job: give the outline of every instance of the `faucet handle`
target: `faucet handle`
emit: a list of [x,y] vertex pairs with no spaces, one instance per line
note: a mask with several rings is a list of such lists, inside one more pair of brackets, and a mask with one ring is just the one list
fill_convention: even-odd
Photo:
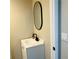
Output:
[[33,40],[34,39],[37,41],[39,41],[39,38],[38,38],[36,33],[33,33],[32,38],[33,36]]
[[37,37],[37,34],[35,33],[34,32],[32,36],[33,38],[33,39]]

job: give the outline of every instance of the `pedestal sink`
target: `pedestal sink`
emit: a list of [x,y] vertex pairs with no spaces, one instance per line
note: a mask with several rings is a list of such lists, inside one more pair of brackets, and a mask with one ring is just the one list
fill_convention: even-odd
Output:
[[21,40],[22,53],[23,59],[45,59],[44,46],[44,41],[45,40],[41,39],[38,41],[36,41],[36,40],[32,38],[27,38],[29,39],[25,39]]

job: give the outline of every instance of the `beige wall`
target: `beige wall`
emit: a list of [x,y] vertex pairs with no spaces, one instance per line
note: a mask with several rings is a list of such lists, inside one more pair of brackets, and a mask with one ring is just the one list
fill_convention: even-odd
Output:
[[[45,55],[46,59],[50,59],[51,57],[50,53],[51,55],[51,49],[50,45],[51,47],[50,38],[50,9],[49,5],[50,1],[49,3],[50,0],[14,0],[16,1],[12,0],[11,1],[11,8],[10,6],[11,10],[11,13],[10,11],[11,15],[11,28],[10,26],[11,30],[11,51],[12,59],[22,59],[21,52],[20,40],[26,38],[31,37],[34,29],[34,32],[38,34],[39,37],[45,40]],[[41,30],[37,30],[33,25],[35,24],[33,24],[33,20],[34,20],[32,16],[33,16],[33,6],[35,2],[36,1],[40,1],[42,4],[43,9],[42,7],[43,11],[43,26]]]
[[46,59],[50,59],[51,56],[50,53],[51,55],[50,48],[51,50],[50,46],[51,42],[50,44],[50,14],[49,1],[51,0],[33,0],[33,5],[34,7],[34,3],[37,1],[40,1],[42,5],[43,13],[43,26],[41,30],[37,30],[34,26],[34,32],[37,33],[38,37],[39,37],[45,40],[45,55]]
[[21,52],[21,45],[20,40],[24,39],[25,38],[31,37],[33,32],[33,25],[32,12],[32,0],[11,0],[11,2],[9,3],[11,3],[10,7],[11,9],[10,14],[11,12],[11,19],[10,17],[11,23],[11,28],[10,26],[11,30],[11,53],[12,59],[22,59]]

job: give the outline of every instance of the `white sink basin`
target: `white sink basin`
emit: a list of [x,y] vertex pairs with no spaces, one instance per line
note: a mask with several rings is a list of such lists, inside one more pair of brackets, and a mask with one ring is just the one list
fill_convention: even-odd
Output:
[[37,41],[36,40],[32,38],[28,38],[28,39],[21,40],[21,43],[22,47],[27,48],[34,47],[39,45],[44,44],[44,40],[40,39],[41,40]]

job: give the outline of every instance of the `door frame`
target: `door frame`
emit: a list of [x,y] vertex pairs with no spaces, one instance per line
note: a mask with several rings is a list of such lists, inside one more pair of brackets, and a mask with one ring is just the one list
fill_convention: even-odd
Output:
[[[50,39],[51,45],[51,59],[61,59],[61,0],[50,0],[50,37],[51,41]],[[55,51],[54,52],[53,47],[55,47]]]

